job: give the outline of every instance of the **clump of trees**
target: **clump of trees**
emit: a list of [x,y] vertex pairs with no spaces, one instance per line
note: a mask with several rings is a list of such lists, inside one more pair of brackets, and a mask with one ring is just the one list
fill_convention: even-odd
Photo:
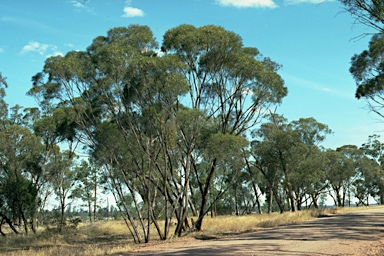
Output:
[[[59,232],[67,220],[68,206],[76,198],[84,202],[91,222],[96,220],[100,192],[104,190],[112,194],[129,232],[136,243],[149,242],[154,231],[160,239],[169,239],[171,223],[176,222],[175,234],[179,235],[188,230],[203,230],[203,219],[209,214],[244,214],[256,211],[262,213],[264,200],[267,213],[277,210],[281,212],[319,206],[324,195],[330,195],[338,207],[350,204],[355,197],[360,204],[366,204],[369,196],[383,203],[384,187],[381,153],[382,145],[376,135],[360,148],[346,145],[336,150],[323,149],[321,144],[331,132],[327,125],[320,123],[313,118],[303,118],[291,122],[271,110],[281,103],[288,91],[278,73],[279,65],[260,54],[256,48],[244,47],[240,36],[221,27],[181,25],[166,32],[161,46],[156,42],[150,29],[146,26],[132,25],[110,29],[106,36],[98,36],[86,50],[69,52],[64,56],[51,57],[46,60],[43,70],[32,77],[33,85],[28,94],[36,98],[39,104],[37,108],[8,107],[4,100],[6,80],[1,76],[0,127],[1,175],[0,188],[0,228],[5,223],[16,233],[21,233],[18,224],[24,226],[24,232],[35,231],[50,196],[54,195],[57,200],[58,226]],[[188,217],[194,215],[196,221],[190,222]]]

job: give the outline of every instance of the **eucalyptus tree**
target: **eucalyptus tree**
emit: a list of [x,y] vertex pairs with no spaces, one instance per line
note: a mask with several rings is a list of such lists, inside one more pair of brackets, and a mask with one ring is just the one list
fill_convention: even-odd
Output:
[[85,202],[88,209],[89,221],[94,223],[96,220],[97,209],[99,200],[99,191],[103,181],[102,176],[99,169],[96,165],[92,163],[92,159],[90,162],[83,160],[79,165],[75,166],[75,179],[79,182],[76,187],[72,192],[73,197],[80,198],[84,202]]
[[73,152],[68,150],[63,152],[58,151],[54,152],[54,157],[47,166],[51,173],[52,177],[50,182],[53,188],[53,192],[54,192],[59,202],[58,208],[60,215],[58,226],[58,229],[61,233],[62,227],[66,224],[66,220],[65,213],[68,206],[73,201],[74,197],[72,194],[75,188],[77,182],[74,164],[76,157]]
[[[248,145],[248,141],[244,138],[237,135],[216,133],[218,134],[212,134],[206,146],[206,152],[204,158],[213,161],[213,159],[217,159],[217,164],[210,190],[210,205],[207,210],[213,212],[212,207],[226,192],[234,186],[236,193],[236,180],[238,179],[245,167],[245,164],[243,156],[243,151]],[[238,205],[237,201],[234,205]]]
[[[290,123],[283,117],[276,114],[271,114],[270,118],[270,122],[262,124],[258,130],[254,131],[254,135],[257,139],[253,144],[253,156],[255,160],[255,165],[263,174],[269,185],[269,212],[272,205],[272,193],[276,195],[278,184],[283,187],[289,202],[290,209],[293,211],[300,209],[302,204],[308,200],[313,199],[317,199],[319,195],[325,188],[324,176],[321,168],[321,157],[319,145],[331,131],[328,127],[312,118],[302,118],[296,121]],[[275,197],[280,208],[280,211],[284,211],[285,207],[283,206],[282,201]],[[314,165],[314,161],[320,166]]]
[[325,197],[328,190],[329,185],[326,179],[326,173],[325,171],[327,162],[326,153],[318,148],[312,149],[310,154],[306,156],[304,160],[296,170],[294,175],[295,183],[299,185],[297,187],[298,201],[297,203],[299,207],[303,202],[303,197],[307,197],[304,199],[306,204],[317,208],[319,207],[319,200],[322,196]]
[[[132,189],[129,193],[140,197],[147,205],[147,225],[141,224],[143,232],[139,232],[136,223],[133,218],[127,219],[127,224],[131,225],[136,242],[149,241],[151,223],[155,217],[150,206],[156,196],[155,189],[162,194],[165,201],[177,201],[169,190],[170,171],[172,167],[170,158],[172,143],[168,141],[174,136],[174,121],[180,95],[186,93],[188,88],[183,77],[179,74],[179,70],[183,65],[175,56],[157,56],[155,49],[157,45],[149,28],[145,26],[132,25],[126,28],[122,27],[111,29],[106,36],[100,36],[94,39],[93,43],[84,51],[70,52],[63,57],[59,56],[48,58],[43,71],[34,76],[34,85],[28,93],[41,99],[42,107],[52,106],[56,108],[62,106],[73,108],[76,114],[76,132],[82,143],[89,148],[91,152],[104,147],[104,152],[109,152],[108,157],[109,161],[103,162],[117,188],[120,184],[124,186],[123,191],[129,191],[129,178],[124,177],[126,170],[134,171],[131,176],[141,177],[136,182],[142,182],[141,187],[146,189],[145,195]],[[115,135],[125,144],[126,152],[130,156],[125,162],[129,160],[133,161],[129,169],[126,164],[119,165],[120,153],[110,149],[111,143],[105,147],[100,142],[100,132],[108,124],[113,125],[115,134],[108,135],[110,139]],[[125,193],[116,193],[118,200],[122,202],[125,200]],[[166,234],[159,234],[162,239],[167,238]],[[126,216],[132,216],[126,207]],[[141,156],[136,162],[135,155]],[[158,185],[161,180],[164,185]],[[171,217],[172,211],[166,219]],[[144,217],[139,219],[144,222]],[[144,233],[144,239],[140,236]]]
[[[278,178],[277,182],[280,183],[289,202],[289,206],[292,211],[296,211],[297,209],[294,185],[292,178],[292,174],[300,160],[299,156],[306,154],[300,151],[302,149],[301,145],[303,145],[295,135],[291,127],[288,123],[286,118],[271,113],[270,122],[263,124],[255,134],[263,141],[257,145],[256,152],[261,158],[260,162],[262,163],[259,168],[267,179],[270,180],[269,174],[274,174],[272,178]],[[281,213],[285,208],[281,203],[276,197]],[[265,167],[267,167],[267,172],[265,171]],[[275,195],[277,195],[277,191],[275,191]],[[276,181],[272,180],[270,181],[274,182]],[[270,201],[272,197],[270,196]],[[272,187],[270,189],[271,192]]]
[[357,87],[355,95],[357,99],[364,99],[368,102],[369,109],[383,118],[384,116],[382,109],[384,105],[383,96],[383,82],[384,72],[382,67],[383,63],[382,56],[384,53],[383,47],[384,41],[383,33],[380,33],[373,36],[369,44],[368,50],[364,50],[361,54],[355,54],[352,58],[350,71],[356,82]]
[[263,175],[266,181],[267,185],[265,189],[266,193],[268,208],[267,210],[270,214],[272,210],[273,198],[278,205],[281,212],[284,212],[286,208],[285,203],[285,191],[282,191],[281,181],[284,181],[284,174],[281,167],[281,160],[283,160],[288,148],[291,143],[289,136],[285,131],[287,127],[287,119],[281,116],[274,114],[272,114],[269,122],[262,124],[259,129],[253,131],[254,140],[251,145],[251,152],[254,159],[254,165]]
[[380,204],[384,204],[384,147],[384,143],[380,142],[380,136],[375,134],[368,137],[368,141],[362,145],[360,149],[361,149],[366,157],[370,161],[366,161],[365,160],[366,164],[362,164],[363,167],[368,167],[363,169],[362,174],[364,178],[364,182],[368,185],[370,195]]
[[384,165],[384,142],[383,144],[380,140],[381,135],[374,134],[369,136],[367,142],[362,144],[363,145],[359,148],[364,152],[365,155],[369,156],[369,158],[373,160],[382,166]]
[[[1,222],[6,222],[15,233],[19,232],[14,228],[13,223],[18,223],[24,227],[25,234],[31,229],[35,233],[37,226],[37,215],[38,209],[41,205],[41,195],[46,179],[43,167],[46,153],[39,137],[27,128],[27,124],[26,120],[21,113],[22,107],[18,105],[12,107],[8,111],[8,105],[3,98],[6,96],[5,89],[8,85],[5,78],[0,74],[0,137],[1,143],[0,148],[1,154],[1,169],[0,174],[1,178],[0,191],[0,208]],[[32,222],[30,226],[28,220]]]
[[[43,169],[40,167],[43,160],[44,147],[40,142],[39,138],[26,128],[16,125],[10,125],[0,131],[0,163],[1,167],[0,176],[0,207],[1,217],[6,220],[13,230],[12,223],[18,223],[23,226],[26,234],[30,229],[36,232],[36,215],[38,206],[38,193],[43,177]],[[31,227],[28,220],[32,220]]]
[[[211,25],[198,28],[191,25],[181,25],[165,32],[162,50],[167,55],[175,56],[185,65],[181,71],[189,87],[188,96],[184,100],[186,106],[204,113],[206,119],[216,124],[216,128],[211,132],[238,136],[244,134],[261,121],[266,109],[280,103],[282,98],[288,93],[281,78],[277,73],[279,66],[268,58],[263,58],[256,48],[244,47],[240,36],[221,27]],[[194,157],[200,155],[196,146],[197,138],[195,137],[191,140],[186,141],[189,151],[185,159],[191,159],[195,176],[201,194],[200,201],[197,205],[199,216],[195,226],[197,230],[201,230],[204,217],[212,205],[208,203],[210,190],[214,182],[219,162],[217,158],[201,159]],[[187,175],[191,170],[185,169]],[[207,139],[214,138],[210,135]],[[205,160],[205,164],[200,163]]]
[[[288,124],[292,130],[294,138],[297,140],[291,151],[291,162],[290,166],[291,172],[290,179],[295,192],[296,204],[298,209],[300,209],[302,204],[310,200],[317,199],[320,194],[323,193],[326,187],[323,167],[324,159],[321,153],[322,149],[320,145],[332,131],[328,126],[319,122],[313,118],[301,118]],[[318,204],[314,201],[311,201],[314,205]]]
[[326,174],[326,178],[328,182],[330,187],[329,194],[332,198],[336,206],[341,207],[345,206],[348,193],[350,187],[353,179],[355,175],[355,170],[353,160],[345,155],[345,152],[343,152],[343,148],[339,148],[335,150],[328,149],[325,154],[326,158],[325,170]]
[[[384,5],[383,1],[377,0],[340,0],[344,6],[346,11],[350,13],[359,22],[373,29],[371,34],[372,36],[367,49],[358,54],[356,54],[352,57],[350,71],[354,78],[357,86],[355,97],[358,99],[364,99],[367,101],[369,109],[380,116],[382,118],[384,118],[384,114],[382,110],[384,106],[383,93],[384,76],[383,67],[384,63],[382,57],[384,53],[383,47],[384,43],[384,18],[383,13],[384,9]],[[380,186],[378,195],[382,203],[384,201],[382,179],[378,178],[372,178],[377,180],[377,184]],[[375,145],[372,144],[367,147],[367,145],[363,145],[363,150],[367,153],[368,149],[368,157],[373,151],[369,148]],[[370,138],[372,143],[374,142],[374,138]],[[382,151],[377,147],[378,152]],[[378,174],[379,178],[382,174]],[[377,142],[375,146],[379,145]],[[367,34],[362,35],[366,36]]]
[[384,30],[384,19],[383,17],[384,5],[383,1],[377,0],[339,0],[344,5],[344,9],[352,15],[356,20],[356,21],[374,29],[370,34],[365,34],[362,36],[372,35],[372,37],[367,50],[362,51],[360,54],[356,54],[352,57],[350,71],[356,82],[357,89],[355,95],[357,99],[364,99],[368,102],[369,109],[377,114],[381,117],[384,117],[384,113],[381,111],[384,105],[383,96],[383,61],[381,56],[383,55],[383,48],[382,46],[384,42],[383,36]]
[[375,135],[369,137],[368,142],[363,144],[364,145],[360,148],[354,145],[347,145],[339,148],[336,150],[342,153],[352,161],[355,175],[350,181],[354,188],[354,196],[359,200],[358,204],[368,205],[370,197],[374,198],[379,204],[381,200],[383,185],[383,170],[379,163],[382,152],[381,153],[382,144],[378,141],[378,137]]
[[[76,123],[83,142],[91,149],[96,146],[95,136],[103,122],[110,122],[115,125],[123,140],[142,157],[141,161],[135,163],[137,176],[143,177],[142,184],[147,194],[141,198],[148,206],[148,227],[154,217],[150,210],[156,197],[155,190],[163,196],[165,206],[170,205],[171,209],[166,211],[166,220],[170,218],[174,210],[179,206],[178,231],[186,218],[188,212],[190,180],[192,169],[196,177],[201,195],[199,206],[199,217],[196,227],[199,231],[202,226],[202,220],[208,209],[208,194],[213,184],[218,164],[218,158],[203,159],[195,156],[204,155],[197,150],[197,136],[183,124],[177,122],[181,102],[201,114],[195,116],[215,126],[207,138],[214,140],[213,134],[218,133],[239,136],[260,122],[264,110],[280,102],[287,92],[282,80],[277,73],[279,66],[267,58],[262,58],[257,49],[244,47],[239,36],[220,27],[208,26],[197,28],[185,25],[167,31],[164,37],[163,49],[167,54],[160,54],[156,52],[157,45],[148,27],[133,25],[127,28],[116,28],[109,31],[107,36],[98,36],[86,51],[70,52],[63,57],[58,56],[47,59],[43,71],[34,77],[34,85],[29,93],[42,99],[42,107],[55,106],[54,102],[73,107],[77,116]],[[110,161],[105,168],[111,171],[115,169],[116,161]],[[145,241],[149,241],[149,227],[145,232]],[[138,243],[142,241],[136,231]],[[190,97],[185,98],[181,97],[187,93]],[[206,166],[202,170],[196,166]],[[178,161],[173,160],[179,155]],[[172,178],[170,173],[176,174]],[[201,165],[204,160],[207,164]]]
[[384,19],[383,15],[384,9],[384,3],[380,0],[339,0],[345,7],[344,9],[352,15],[356,20],[362,24],[366,25],[380,32],[383,32]]
[[[265,180],[262,173],[258,171],[258,170],[255,165],[251,164],[250,158],[252,158],[252,150],[245,150],[244,153],[245,168],[244,172],[247,174],[245,180],[248,184],[247,185],[249,193],[253,193],[254,203],[255,201],[254,206],[252,209],[256,206],[259,214],[263,213],[261,205],[262,199],[262,195],[265,194],[264,187]],[[252,142],[250,145],[250,149],[252,149]],[[249,191],[251,190],[252,192]]]

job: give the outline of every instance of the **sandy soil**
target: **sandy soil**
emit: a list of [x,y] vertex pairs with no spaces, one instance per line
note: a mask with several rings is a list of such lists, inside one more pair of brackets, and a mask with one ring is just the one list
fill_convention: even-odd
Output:
[[298,224],[268,229],[210,240],[200,240],[192,238],[184,239],[174,243],[167,243],[148,246],[138,248],[133,252],[124,255],[312,255],[384,255],[384,208],[361,211],[324,217]]

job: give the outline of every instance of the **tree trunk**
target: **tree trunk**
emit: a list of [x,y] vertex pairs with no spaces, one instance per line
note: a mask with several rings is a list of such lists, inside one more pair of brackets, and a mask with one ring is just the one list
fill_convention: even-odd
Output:
[[94,193],[93,209],[93,222],[97,221],[96,220],[97,204],[97,183],[95,180],[94,184],[95,184],[93,193]]
[[201,231],[202,229],[203,220],[204,216],[206,213],[207,201],[208,203],[209,190],[215,169],[217,160],[215,158],[214,160],[211,167],[210,172],[205,183],[204,191],[203,191],[201,203],[199,213],[199,217],[197,221],[195,223],[195,227],[197,231]]
[[65,202],[62,202],[61,205],[61,214],[59,226],[59,232],[63,231],[62,230],[63,225],[64,227],[65,221]]
[[8,224],[11,229],[15,234],[19,234],[19,233],[12,223],[12,221],[4,214],[0,212],[0,217]]
[[320,208],[318,206],[318,201],[317,203],[318,199],[316,196],[312,195],[311,194],[313,204],[316,209]]
[[37,217],[34,215],[36,214],[34,214],[31,219],[32,223],[31,224],[31,229],[33,232],[34,233],[38,232],[37,231]]
[[339,188],[335,189],[336,194],[337,206],[341,207],[343,206],[342,201],[342,200],[339,189],[337,189]]
[[237,190],[236,185],[234,190],[235,204],[235,215],[238,216],[239,214],[238,203],[237,194]]
[[290,203],[290,207],[292,212],[296,212],[297,211],[296,202],[292,188],[292,186],[288,180],[287,184],[288,194],[288,198]]
[[193,217],[194,216],[197,216],[197,212],[195,207],[191,199],[189,197],[189,206],[192,212]]
[[272,184],[269,189],[269,193],[268,204],[268,214],[271,214],[272,210],[273,198],[273,189]]
[[88,214],[90,223],[94,222],[93,221],[92,216],[93,210],[92,212],[91,200],[89,199],[87,200],[88,210]]
[[183,193],[181,202],[180,207],[180,217],[179,215],[178,225],[176,229],[177,235],[180,237],[184,226],[188,216],[189,196],[189,183],[191,168],[191,159],[192,151],[188,148],[187,155],[187,156],[185,164],[185,180],[183,186]]

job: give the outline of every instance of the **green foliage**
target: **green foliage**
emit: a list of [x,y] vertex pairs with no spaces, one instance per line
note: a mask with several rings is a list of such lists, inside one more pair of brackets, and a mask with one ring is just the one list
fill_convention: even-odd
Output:
[[[35,219],[37,209],[40,205],[39,190],[45,180],[42,165],[44,161],[43,152],[44,154],[44,147],[40,142],[40,138],[31,133],[27,128],[14,124],[6,127],[0,131],[0,163],[1,167],[0,176],[0,212],[4,218],[8,219],[8,223],[12,229],[16,232],[12,225],[12,221],[20,220],[24,227],[25,233],[29,231],[27,219]],[[35,230],[36,226],[33,224],[31,228]]]
[[380,95],[383,91],[383,76],[384,76],[382,67],[383,65],[382,59],[381,57],[384,52],[384,39],[382,34],[378,34],[373,36],[369,44],[369,49],[364,51],[358,55],[354,55],[352,59],[352,64],[350,70],[357,84],[356,97],[361,98],[363,97],[368,98],[376,95]]
[[243,154],[243,149],[248,145],[248,141],[244,138],[238,135],[224,134],[219,133],[217,134],[212,134],[207,142],[206,149],[209,156],[214,159],[215,158],[219,160],[220,162],[225,161],[231,162],[234,164],[240,160],[238,159],[242,159]]
[[[312,196],[313,200],[317,199],[322,191],[326,188],[325,177],[325,160],[320,148],[318,146],[331,131],[327,126],[318,122],[312,118],[302,118],[288,124],[284,117],[273,114],[270,117],[270,122],[262,124],[260,128],[252,133],[258,139],[252,143],[252,150],[255,161],[255,165],[261,172],[267,181],[267,185],[269,193],[274,193],[276,197],[279,193],[277,185],[281,183],[290,201],[292,210],[300,208],[304,198],[308,195]],[[279,210],[284,211],[283,204]],[[270,208],[273,202],[269,200]]]
[[30,218],[34,215],[36,210],[38,206],[36,200],[38,195],[36,187],[31,181],[23,177],[11,178],[9,177],[5,180],[4,180],[0,186],[1,207],[0,211],[5,211],[11,213],[11,217],[15,220],[19,218]]

